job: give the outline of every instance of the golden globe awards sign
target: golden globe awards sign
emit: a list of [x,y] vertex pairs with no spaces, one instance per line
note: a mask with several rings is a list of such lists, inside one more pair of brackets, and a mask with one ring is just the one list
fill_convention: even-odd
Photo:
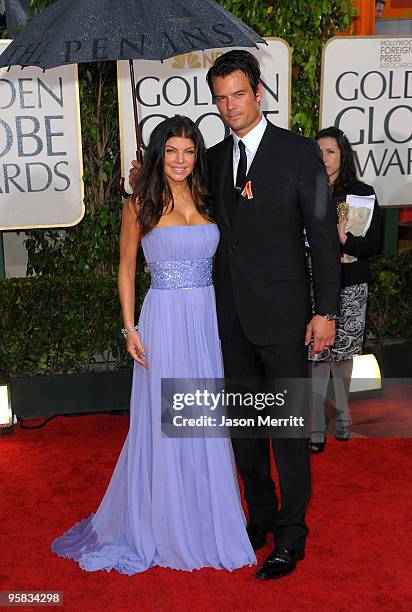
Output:
[[[207,71],[217,57],[230,50],[230,48],[187,53],[164,61],[133,61],[136,78],[136,93],[143,146],[147,144],[152,130],[165,118],[178,114],[189,116],[201,129],[207,147],[214,145],[228,135],[229,131],[223,122],[212,99],[206,80]],[[268,46],[260,45],[258,49],[249,49],[258,59],[261,65],[264,94],[262,102],[262,109],[268,120],[281,127],[288,128],[290,113],[290,66],[291,60],[290,49],[286,42],[280,39],[275,38],[267,40]],[[128,62],[120,61],[118,67],[119,111],[120,115],[122,170],[123,176],[127,175],[130,163],[136,156],[136,149],[129,67]]]
[[334,37],[325,46],[323,52],[320,123],[322,128],[334,125],[344,131],[353,147],[358,174],[361,180],[374,186],[381,205],[411,205],[412,198],[412,37],[397,36],[389,37]]
[[[72,65],[45,71],[35,67],[0,69],[0,230],[71,226],[77,224],[84,215],[83,196],[81,135],[77,72],[77,66]],[[0,54],[6,49],[10,41],[0,41]]]

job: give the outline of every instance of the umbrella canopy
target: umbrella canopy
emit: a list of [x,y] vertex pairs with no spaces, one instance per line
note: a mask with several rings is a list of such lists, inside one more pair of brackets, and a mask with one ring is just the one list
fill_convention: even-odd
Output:
[[36,66],[45,69],[67,64],[106,60],[165,59],[191,51],[234,46],[249,47],[266,42],[243,22],[212,0],[58,0],[31,20],[23,31],[19,33],[0,58],[0,68],[11,65]]

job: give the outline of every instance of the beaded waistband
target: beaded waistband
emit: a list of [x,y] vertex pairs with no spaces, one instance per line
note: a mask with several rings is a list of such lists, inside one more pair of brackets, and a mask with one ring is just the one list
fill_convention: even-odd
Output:
[[147,266],[151,274],[151,289],[187,289],[205,287],[212,284],[212,266],[213,258],[205,258],[207,259],[166,261],[149,262]]

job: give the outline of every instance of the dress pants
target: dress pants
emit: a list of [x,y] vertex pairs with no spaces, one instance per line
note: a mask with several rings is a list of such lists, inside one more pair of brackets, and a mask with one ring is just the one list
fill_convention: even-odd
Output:
[[[238,469],[244,484],[250,523],[272,523],[276,544],[291,549],[304,547],[308,529],[305,520],[305,513],[310,497],[310,472],[308,439],[304,437],[263,437],[245,438],[231,437]],[[229,387],[232,379],[281,378],[295,378],[306,379],[308,370],[307,348],[303,341],[263,346],[256,345],[248,340],[236,315],[231,337],[223,341],[222,346],[225,374]],[[279,478],[281,503],[281,507],[270,472],[270,445],[272,449]]]

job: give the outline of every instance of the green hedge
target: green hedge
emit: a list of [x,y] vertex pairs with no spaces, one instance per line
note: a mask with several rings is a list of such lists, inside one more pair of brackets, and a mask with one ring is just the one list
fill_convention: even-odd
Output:
[[[99,369],[115,369],[131,366],[131,361],[126,352],[124,340],[120,333],[122,322],[117,290],[117,278],[112,275],[79,275],[67,277],[44,277],[1,280],[0,286],[0,376],[25,376],[47,374],[58,374]],[[143,275],[138,292],[138,309],[149,284],[148,275]]]
[[[2,280],[0,286],[0,376],[23,376],[43,374],[56,374],[105,368],[112,369],[131,366],[131,361],[125,350],[125,343],[119,331],[122,324],[118,298],[116,277],[112,275],[80,275],[60,278],[46,277]],[[412,250],[381,257],[372,261],[373,281],[370,285],[367,321],[367,335],[369,340],[381,345],[384,337],[412,339]],[[138,309],[149,284],[148,275],[144,274],[138,288]]]
[[369,294],[367,316],[367,333],[368,341],[372,340],[380,345],[388,338],[400,338],[408,341],[412,341],[412,249],[393,254],[371,259],[372,281],[369,286]]

